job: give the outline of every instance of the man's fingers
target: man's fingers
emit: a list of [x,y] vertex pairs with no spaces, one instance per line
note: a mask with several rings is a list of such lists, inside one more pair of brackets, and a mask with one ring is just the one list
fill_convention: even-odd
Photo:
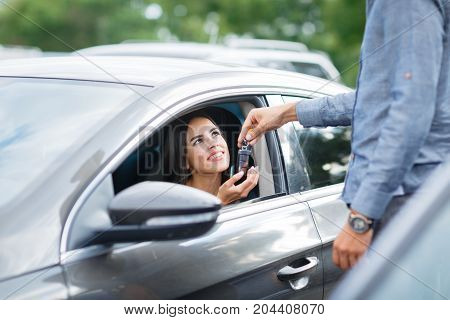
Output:
[[333,247],[333,252],[332,256],[334,264],[340,268],[345,270],[349,268],[349,264],[348,253],[346,249],[345,248],[347,242],[346,239],[347,235],[348,236],[343,230],[338,236],[334,242]]
[[348,269],[350,266],[349,256],[345,253],[341,251],[340,253],[339,251],[339,267],[344,270]]
[[250,129],[245,137],[246,140],[250,142],[248,143],[253,146],[254,145],[255,145],[258,140],[259,140],[261,135],[264,131],[262,126],[263,125],[259,124],[257,126]]
[[333,245],[332,255],[332,259],[334,264],[339,267],[340,260],[339,259],[339,254],[337,249],[335,245]]
[[352,255],[352,254],[348,256],[348,260],[349,260],[350,267],[352,267],[358,262],[359,258],[360,257],[356,255]]
[[242,142],[245,138],[248,133],[248,131],[254,126],[252,113],[251,111],[248,116],[246,118],[242,126],[240,134],[238,138],[238,146],[241,147],[242,147]]

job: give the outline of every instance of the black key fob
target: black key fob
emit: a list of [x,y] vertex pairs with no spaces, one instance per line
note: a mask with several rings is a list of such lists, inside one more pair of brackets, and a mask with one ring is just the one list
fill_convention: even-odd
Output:
[[252,151],[252,146],[248,144],[247,140],[244,139],[243,142],[242,149],[241,147],[238,151],[237,168],[237,172],[240,172],[241,170],[246,174],[249,167],[250,158]]

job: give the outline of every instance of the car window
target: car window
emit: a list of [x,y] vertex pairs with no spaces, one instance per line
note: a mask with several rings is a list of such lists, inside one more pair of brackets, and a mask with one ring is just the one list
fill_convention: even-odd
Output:
[[[302,127],[299,122],[294,122],[294,127],[297,134],[297,139],[307,163],[307,170],[310,182],[310,189],[318,188],[343,182],[346,174],[351,151],[351,129],[347,127],[308,128]],[[287,96],[283,96],[284,102],[298,101],[302,99],[301,97]]]
[[296,130],[293,123],[288,123],[279,128],[277,132],[282,152],[284,165],[288,183],[289,193],[302,192],[311,188],[311,184],[308,171],[307,172],[308,166],[304,155],[299,144]]
[[[177,159],[181,159],[179,137],[176,137],[180,124],[177,119],[157,130],[132,153],[113,173],[114,190],[116,194],[132,185],[144,181],[163,181],[173,183],[181,183],[187,172],[179,172],[181,168]],[[223,183],[237,170],[237,160],[238,156],[237,139],[240,132],[242,122],[245,118],[244,114],[251,110],[250,103],[227,103],[213,104],[203,110],[217,123],[228,146],[230,158],[230,166],[223,176]],[[250,165],[259,165],[260,179],[258,184],[242,202],[259,198],[271,196],[277,193],[281,193],[284,186],[274,181],[273,162],[269,155],[270,147],[265,137],[259,145],[255,146],[250,161]]]
[[128,105],[125,101],[135,93],[124,85],[118,85],[79,81],[10,78],[0,80],[0,154],[0,206],[10,201],[17,196],[29,186],[31,182],[43,173],[49,174],[49,170],[56,167],[69,157],[82,145],[87,141],[102,127]]
[[424,223],[422,231],[417,234],[417,238],[408,245],[407,248],[399,258],[392,262],[387,264],[387,270],[383,272],[383,277],[378,280],[374,288],[372,288],[368,294],[367,299],[442,299],[450,297],[450,256],[448,248],[448,227],[450,224],[450,198],[438,211],[433,217]]

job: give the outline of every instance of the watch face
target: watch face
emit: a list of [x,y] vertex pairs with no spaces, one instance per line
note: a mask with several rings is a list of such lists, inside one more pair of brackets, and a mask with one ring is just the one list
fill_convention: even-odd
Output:
[[352,228],[355,232],[363,233],[364,232],[368,229],[368,226],[366,222],[362,219],[358,217],[353,217],[350,224]]

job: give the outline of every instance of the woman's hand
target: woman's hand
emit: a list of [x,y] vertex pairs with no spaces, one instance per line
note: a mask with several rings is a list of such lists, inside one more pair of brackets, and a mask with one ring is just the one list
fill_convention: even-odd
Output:
[[234,175],[228,180],[220,186],[217,196],[221,201],[225,205],[237,200],[247,197],[250,191],[257,185],[259,178],[259,173],[257,168],[251,167],[247,172],[247,177],[245,181],[240,184],[236,186],[235,184],[243,177],[244,173],[245,172],[241,171]]

